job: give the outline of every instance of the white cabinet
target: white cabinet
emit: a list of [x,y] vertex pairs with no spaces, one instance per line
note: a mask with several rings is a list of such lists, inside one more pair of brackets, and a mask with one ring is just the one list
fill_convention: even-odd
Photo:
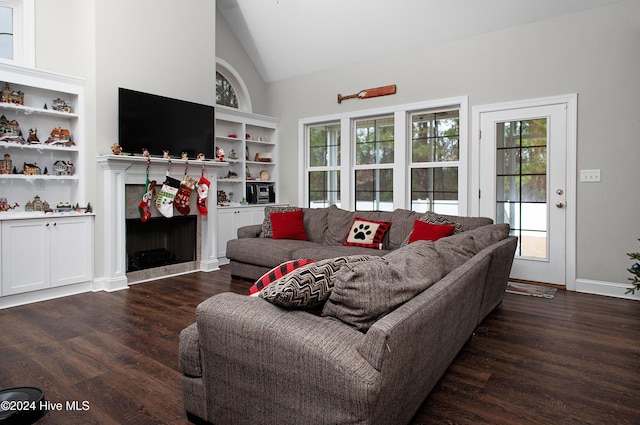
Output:
[[[260,207],[218,208],[218,246],[217,250],[218,256],[222,257],[226,256],[226,249],[227,241],[233,239],[237,239],[237,231],[239,227],[254,224],[261,224],[264,216],[264,206]],[[261,216],[260,220],[256,222],[257,216]]]
[[2,296],[5,296],[90,281],[93,275],[93,216],[73,215],[44,218],[7,220],[2,221],[1,268]]
[[[225,154],[224,160],[230,164],[227,174],[220,174],[217,183],[218,189],[223,191],[233,202],[238,203],[244,198],[248,199],[247,190],[247,184],[254,183],[271,184],[275,186],[277,182],[278,138],[278,120],[275,118],[238,111],[220,108],[216,108],[215,144],[217,148],[222,148]],[[276,189],[274,202],[277,202],[278,198]]]
[[89,281],[93,278],[93,216],[77,216],[16,220],[2,221],[2,296]]

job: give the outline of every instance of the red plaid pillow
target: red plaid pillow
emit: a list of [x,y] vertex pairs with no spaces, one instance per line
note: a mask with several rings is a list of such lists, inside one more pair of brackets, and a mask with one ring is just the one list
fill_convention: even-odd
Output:
[[298,259],[296,260],[292,260],[281,264],[266,273],[255,282],[251,287],[247,295],[253,295],[259,293],[262,289],[296,269],[307,264],[314,263],[316,260],[302,259]]
[[352,226],[343,245],[348,246],[358,246],[378,249],[382,249],[382,240],[386,232],[391,225],[391,222],[380,222],[357,217],[356,217]]

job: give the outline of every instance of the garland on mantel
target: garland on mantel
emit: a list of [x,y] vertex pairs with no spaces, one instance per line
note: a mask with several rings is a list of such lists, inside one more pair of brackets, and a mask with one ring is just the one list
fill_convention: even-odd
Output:
[[636,261],[631,267],[627,269],[633,276],[633,277],[627,279],[632,282],[633,286],[628,289],[625,293],[628,294],[628,293],[635,294],[636,290],[640,291],[640,263],[637,262],[640,261],[640,252],[636,252],[632,253],[627,253],[629,258]]

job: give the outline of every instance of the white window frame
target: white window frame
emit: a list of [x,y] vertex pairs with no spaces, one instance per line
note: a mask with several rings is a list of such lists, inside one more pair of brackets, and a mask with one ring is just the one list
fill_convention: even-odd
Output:
[[[305,174],[307,182],[308,182],[309,172],[327,172],[340,171],[340,176],[341,184],[343,179],[342,175],[343,171],[342,159],[342,137],[340,141],[340,165],[311,166],[310,150],[308,143],[310,140],[310,131],[311,127],[335,125],[341,125],[340,121],[330,121],[328,122],[319,122],[305,126],[305,134],[304,138],[306,147],[304,155],[305,155],[305,159],[306,169]],[[309,192],[308,183],[305,187],[307,201],[305,205],[309,205]],[[335,204],[341,207],[342,201],[340,198],[341,193],[336,198],[341,200]]]
[[252,105],[249,90],[238,72],[227,62],[220,58],[216,58],[216,71],[220,73],[228,82],[232,87],[236,95],[238,102],[238,108],[233,108],[223,105],[216,105],[216,107],[229,109],[230,110],[239,110],[251,113],[252,111]]
[[13,59],[0,58],[0,62],[7,63],[29,67],[35,67],[35,0],[0,0],[0,6],[5,7],[13,8]]
[[[395,185],[403,190],[394,190],[393,199],[394,208],[410,208],[410,150],[408,145],[410,134],[410,113],[425,110],[458,109],[460,130],[459,138],[458,185],[458,215],[468,215],[469,184],[468,177],[468,129],[469,125],[468,110],[468,95],[400,105],[299,119],[298,125],[298,135],[301,148],[298,152],[298,160],[301,165],[298,169],[298,198],[303,206],[309,205],[308,192],[308,176],[309,168],[307,126],[331,122],[341,121],[341,191],[340,198],[343,209],[355,210],[353,158],[355,153],[353,122],[357,119],[393,114],[395,119],[393,179]],[[452,161],[449,165],[455,165]]]

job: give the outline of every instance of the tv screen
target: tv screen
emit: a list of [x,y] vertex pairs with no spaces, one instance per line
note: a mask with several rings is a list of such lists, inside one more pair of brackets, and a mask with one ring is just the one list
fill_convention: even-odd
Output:
[[118,142],[122,148],[123,152],[142,156],[142,150],[146,148],[152,156],[161,156],[166,149],[173,158],[180,158],[182,152],[186,152],[190,159],[195,159],[199,153],[204,153],[207,159],[214,159],[214,107],[210,106],[122,88],[119,88]]

